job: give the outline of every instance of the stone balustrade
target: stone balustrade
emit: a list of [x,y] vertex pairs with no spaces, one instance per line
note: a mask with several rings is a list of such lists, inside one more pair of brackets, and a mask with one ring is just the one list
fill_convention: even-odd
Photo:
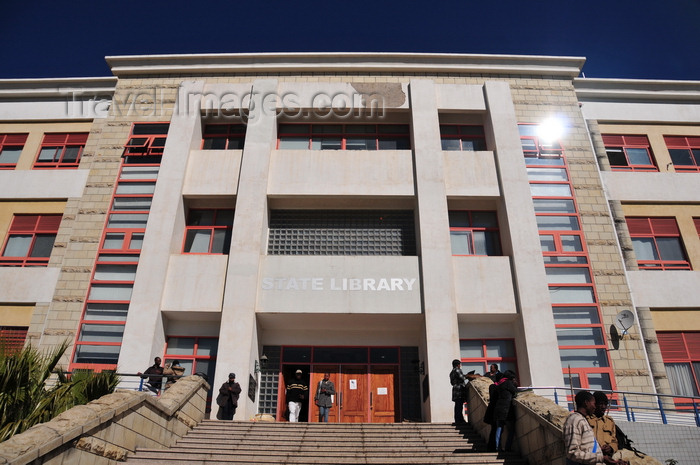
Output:
[[15,436],[0,444],[0,464],[17,465],[53,465],[87,463],[94,465],[109,465],[124,461],[127,455],[134,452],[136,448],[168,448],[204,419],[207,393],[210,386],[199,376],[190,376],[180,379],[158,398],[144,392],[120,390],[84,405],[72,408],[48,422],[37,425]]

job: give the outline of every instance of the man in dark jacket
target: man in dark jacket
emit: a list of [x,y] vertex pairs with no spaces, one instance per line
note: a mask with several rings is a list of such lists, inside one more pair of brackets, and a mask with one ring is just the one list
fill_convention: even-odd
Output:
[[298,422],[302,406],[302,404],[307,397],[309,389],[307,385],[302,378],[302,372],[299,368],[295,373],[295,377],[290,384],[286,385],[286,399],[288,404],[289,414],[289,422]]
[[[497,398],[494,408],[494,425],[496,429],[495,434],[495,445],[497,450],[507,450],[511,450],[512,443],[514,436],[514,427],[515,413],[511,406],[513,398],[517,395],[517,386],[515,382],[515,373],[511,370],[506,370],[503,374],[503,378],[496,383]],[[508,424],[508,439],[506,443],[505,449],[501,448],[501,437],[503,429]]]
[[319,422],[329,422],[329,411],[333,404],[333,400],[332,396],[336,394],[334,384],[330,379],[330,373],[324,373],[324,377],[318,384],[314,400],[319,409]]
[[465,401],[464,394],[466,378],[461,369],[461,361],[457,359],[452,361],[452,370],[450,373],[450,382],[452,386],[452,400],[454,403],[454,419],[455,425],[462,425],[466,424],[463,414],[464,404]]
[[235,380],[235,374],[230,372],[228,382],[223,383],[219,391],[216,401],[220,408],[217,414],[217,419],[224,420],[232,420],[238,405],[239,396],[241,392],[241,387]]
[[[148,382],[146,383],[146,387],[155,394],[159,394],[160,390],[162,386],[162,377],[164,369],[161,365],[161,357],[155,357],[154,361],[154,365],[148,368],[144,373],[139,372],[136,374],[142,375],[141,378],[144,379],[148,378]],[[156,375],[154,376],[145,376],[147,375]]]

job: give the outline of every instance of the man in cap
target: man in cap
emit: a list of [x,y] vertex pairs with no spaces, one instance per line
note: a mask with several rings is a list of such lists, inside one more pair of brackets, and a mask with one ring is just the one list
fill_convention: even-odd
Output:
[[297,369],[295,373],[295,378],[286,387],[286,399],[288,403],[289,417],[289,422],[298,422],[303,400],[304,401],[306,399],[309,388],[302,378],[302,370]]
[[217,414],[217,419],[224,420],[232,420],[238,405],[238,401],[241,391],[241,387],[235,380],[236,375],[230,372],[228,382],[223,383],[219,391],[216,401],[220,408]]

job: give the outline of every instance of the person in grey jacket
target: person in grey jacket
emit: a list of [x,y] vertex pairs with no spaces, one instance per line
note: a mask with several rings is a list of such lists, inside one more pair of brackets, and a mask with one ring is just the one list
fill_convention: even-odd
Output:
[[324,378],[320,381],[319,381],[314,399],[316,404],[319,408],[319,422],[328,422],[330,409],[333,404],[333,397],[335,394],[335,390],[334,383],[330,379],[330,373],[324,373]]

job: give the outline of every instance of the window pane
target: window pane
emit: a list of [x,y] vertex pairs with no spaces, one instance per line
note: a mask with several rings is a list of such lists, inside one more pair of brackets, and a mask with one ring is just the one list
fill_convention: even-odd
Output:
[[168,339],[167,354],[172,355],[194,355],[195,338],[185,338],[171,337]]
[[676,237],[657,237],[656,240],[659,251],[660,256],[662,260],[685,260],[683,250],[680,243],[680,239]]
[[527,166],[560,166],[564,165],[564,160],[561,158],[542,158],[526,157],[525,160]]
[[590,287],[576,287],[554,286],[549,287],[551,301],[553,304],[564,303],[594,303],[595,301],[593,291]]
[[16,164],[19,159],[22,149],[21,147],[4,147],[0,152],[0,164]]
[[674,165],[694,165],[694,161],[691,157],[690,151],[686,149],[669,149],[670,154]]
[[98,261],[103,262],[139,262],[139,254],[102,254],[98,257]]
[[656,250],[653,239],[649,238],[631,237],[632,240],[636,256],[638,260],[658,260],[658,256]]
[[572,368],[599,367],[608,367],[608,363],[605,349],[559,349],[563,369],[569,366]]
[[88,303],[86,309],[85,320],[95,320],[118,321],[126,321],[128,309],[128,304],[97,303]]
[[581,264],[588,264],[586,256],[544,256],[543,259],[545,264],[551,264],[555,265],[560,264],[564,265]]
[[108,223],[107,228],[145,229],[148,217],[148,214],[111,214]]
[[155,166],[152,167],[148,166],[123,166],[120,178],[122,180],[150,179],[156,179],[158,175],[159,167]]
[[70,146],[66,148],[64,152],[62,161],[67,163],[74,162],[76,161],[80,152],[81,147],[77,146]]
[[109,325],[87,324],[83,324],[80,333],[80,341],[101,342],[121,342],[123,335],[124,325]]
[[8,240],[4,251],[2,256],[13,257],[27,257],[29,252],[29,248],[31,244],[33,235],[11,235]]
[[187,224],[189,226],[210,226],[214,225],[214,218],[215,210],[192,210],[189,212]]
[[186,235],[185,248],[185,252],[190,253],[209,253],[211,230],[198,230],[188,230]]
[[309,149],[309,137],[285,137],[280,139],[279,149],[284,150],[293,150],[298,149],[305,150]]
[[556,330],[557,334],[558,344],[561,346],[580,346],[603,345],[603,336],[600,328],[559,328]]
[[76,348],[75,363],[115,364],[118,362],[120,347],[121,346],[87,345],[77,345]]
[[473,255],[473,252],[471,242],[471,231],[451,231],[450,236],[452,248],[452,255]]
[[89,300],[120,301],[130,301],[133,285],[131,284],[93,284],[90,289]]
[[103,249],[121,249],[122,247],[125,234],[121,233],[109,233],[105,235],[105,239],[103,245]]
[[203,146],[203,150],[217,150],[226,149],[227,137],[208,137],[204,139]]
[[303,125],[295,124],[280,124],[279,129],[279,134],[300,134],[309,133],[310,129],[309,125],[301,124]]
[[460,340],[460,358],[479,358],[484,357],[483,350],[483,345],[481,340]]
[[594,307],[553,307],[553,311],[555,324],[599,324],[599,318],[597,309]]
[[475,227],[498,228],[498,221],[495,212],[489,211],[472,211],[471,214],[472,226]]
[[55,234],[37,234],[34,243],[31,253],[30,257],[50,257],[50,256],[56,236]]
[[515,350],[513,341],[505,340],[487,340],[485,344],[486,346],[486,352],[485,356],[489,358],[508,358],[515,357]]
[[217,356],[218,339],[212,338],[199,338],[198,343],[197,356]]
[[339,138],[314,138],[312,142],[312,149],[317,150],[342,150],[342,140]]
[[460,140],[458,139],[442,139],[441,142],[442,150],[449,151],[457,151],[461,150],[460,144]]
[[539,197],[569,197],[573,194],[571,194],[570,186],[567,184],[530,184],[532,196]]
[[216,218],[215,225],[220,226],[231,226],[233,223],[233,217],[234,213],[233,210],[218,210],[216,214]]
[[410,144],[408,139],[404,138],[389,139],[385,138],[379,138],[377,142],[379,150],[406,150],[410,149]]
[[134,250],[139,250],[142,248],[144,235],[142,234],[132,234],[131,240],[130,242],[129,249]]
[[132,133],[135,135],[154,135],[167,134],[169,127],[169,123],[158,123],[152,124],[140,123],[136,123],[133,128]]
[[568,177],[565,168],[527,168],[528,179],[532,181],[567,181]]
[[346,150],[376,150],[376,139],[356,138],[347,138],[346,143]]
[[646,148],[627,148],[627,154],[629,158],[630,164],[635,165],[651,165],[652,163],[648,152]]
[[473,235],[475,254],[480,255],[497,256],[501,255],[500,242],[499,236],[496,232],[488,231],[474,231]]
[[462,363],[461,368],[463,373],[466,374],[473,371],[477,374],[483,374],[487,372],[486,365],[484,362],[471,362],[467,361]]
[[151,197],[124,197],[126,198],[115,197],[113,202],[112,209],[115,210],[140,211],[146,211],[150,210],[152,199]]
[[627,160],[624,153],[622,147],[606,148],[606,152],[611,166],[627,166]]
[[533,199],[536,214],[537,213],[576,213],[573,200],[563,199]]
[[470,225],[469,216],[468,212],[464,211],[448,211],[449,219],[449,227],[469,227]]
[[537,216],[536,218],[539,230],[579,230],[579,226],[577,218],[573,216]]
[[243,149],[244,145],[244,138],[240,137],[230,137],[229,139],[228,137],[228,142],[227,149],[230,150],[239,150]]
[[41,150],[37,161],[42,162],[50,162],[54,161],[58,147],[43,147]]
[[540,240],[541,248],[543,252],[552,252],[556,251],[556,247],[554,239],[554,236],[548,235],[540,235]]
[[214,236],[213,240],[211,253],[223,253],[227,254],[230,248],[231,235],[229,230],[218,229],[214,231]]
[[546,272],[548,280],[548,283],[572,283],[576,284],[591,283],[591,279],[589,271],[587,268],[547,267]]
[[579,252],[583,251],[582,243],[581,241],[581,237],[577,235],[561,235],[560,237],[562,245],[562,250],[565,252]]
[[699,394],[693,378],[690,363],[664,363],[673,394],[684,396],[698,396]]
[[608,391],[612,389],[610,375],[606,373],[589,373],[586,375],[588,382],[590,391],[594,391],[603,390]]
[[153,194],[155,189],[155,182],[129,182],[127,183],[119,183],[115,192],[116,195],[134,195]]
[[94,280],[109,281],[134,281],[137,265],[103,265],[97,264],[94,276]]

